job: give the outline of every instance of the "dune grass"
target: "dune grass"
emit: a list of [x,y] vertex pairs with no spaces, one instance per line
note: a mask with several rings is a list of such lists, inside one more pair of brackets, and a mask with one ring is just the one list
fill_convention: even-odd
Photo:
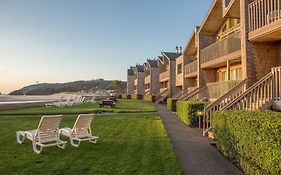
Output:
[[154,112],[156,111],[155,107],[150,105],[150,104],[140,101],[132,100],[120,99],[116,104],[116,108],[112,109],[111,107],[106,107],[100,108],[99,105],[99,100],[95,103],[88,103],[79,105],[75,105],[70,107],[61,107],[63,108],[57,107],[34,107],[18,109],[4,110],[0,111],[0,115],[32,115],[63,114],[73,114],[90,113],[94,113],[105,110],[110,111],[117,113],[127,113],[148,112]]
[[[2,116],[0,119],[0,172],[5,175],[14,174],[93,174],[168,174],[183,174],[172,148],[163,125],[157,113],[141,113],[136,114],[124,114],[98,115],[94,120],[92,130],[100,139],[97,144],[86,142],[81,143],[79,148],[72,147],[69,143],[64,150],[55,147],[45,148],[40,156],[32,151],[31,141],[27,141],[21,145],[17,144],[15,134],[16,131],[20,130],[35,129],[39,123],[40,116]],[[75,116],[67,116],[63,118],[62,126],[72,126],[76,118]],[[63,137],[63,141],[68,139]]]

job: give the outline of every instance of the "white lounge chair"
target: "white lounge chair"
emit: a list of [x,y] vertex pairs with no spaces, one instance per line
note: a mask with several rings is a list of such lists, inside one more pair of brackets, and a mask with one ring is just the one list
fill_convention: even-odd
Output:
[[62,105],[63,99],[63,97],[59,97],[61,98],[57,101],[45,104],[46,107],[59,106],[61,103]]
[[20,144],[22,144],[26,138],[32,141],[32,144],[34,152],[40,154],[42,150],[44,147],[57,146],[60,148],[64,149],[67,142],[60,140],[59,127],[59,125],[62,119],[62,115],[55,115],[51,116],[43,116],[40,121],[37,130],[21,131],[16,132],[17,142]]
[[96,96],[93,96],[92,99],[87,101],[87,103],[95,103],[96,101],[95,100]]
[[[80,114],[77,118],[75,123],[72,129],[67,127],[65,128],[60,129],[60,133],[65,136],[69,137],[71,145],[77,147],[79,146],[81,141],[88,141],[92,143],[97,143],[99,137],[95,136],[92,135],[91,126],[92,121],[94,117],[94,115],[90,114]],[[77,141],[77,143],[74,143],[74,141]]]

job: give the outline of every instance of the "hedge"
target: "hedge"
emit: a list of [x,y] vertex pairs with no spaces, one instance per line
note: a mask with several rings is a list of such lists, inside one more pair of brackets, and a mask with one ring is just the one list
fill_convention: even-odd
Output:
[[177,101],[176,106],[177,115],[186,125],[191,126],[197,126],[199,125],[198,118],[198,113],[199,111],[203,111],[205,107],[210,103],[206,102],[202,102],[186,101]]
[[142,99],[142,95],[137,94],[133,94],[131,97],[131,99],[137,100],[141,100]]
[[143,98],[144,101],[151,102],[155,102],[155,96],[153,95],[144,95]]
[[124,99],[131,99],[131,95],[129,94],[123,94],[122,97]]
[[217,143],[218,147],[225,156],[232,160],[243,169],[246,174],[281,174],[281,113],[269,111],[257,111],[253,112],[249,111],[221,111],[217,112],[214,112],[212,116],[212,126],[214,129],[214,136]]
[[167,109],[171,111],[176,111],[176,104],[178,99],[176,98],[168,98],[167,101]]

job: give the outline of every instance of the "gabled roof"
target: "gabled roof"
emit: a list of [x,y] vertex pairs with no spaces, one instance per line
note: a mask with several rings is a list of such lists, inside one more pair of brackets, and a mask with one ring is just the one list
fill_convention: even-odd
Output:
[[158,67],[158,63],[157,60],[147,59],[147,63],[151,66],[149,67],[156,68]]
[[171,61],[175,61],[176,59],[177,58],[182,55],[181,53],[169,52],[161,52],[163,56],[164,56]]
[[220,28],[224,21],[223,14],[222,0],[214,0],[214,1],[209,10],[203,21],[199,30],[199,32],[201,32],[209,34],[213,34],[217,33],[217,32]]
[[189,39],[183,51],[183,53],[189,55],[195,53],[197,51],[196,48],[196,35],[200,27],[198,26],[193,30],[192,34]]

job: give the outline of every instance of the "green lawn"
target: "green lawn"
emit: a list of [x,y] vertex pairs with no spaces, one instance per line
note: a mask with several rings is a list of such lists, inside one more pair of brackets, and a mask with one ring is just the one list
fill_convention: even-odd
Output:
[[56,107],[36,107],[17,109],[8,110],[4,110],[0,111],[0,115],[34,115],[55,114],[73,114],[90,113],[94,113],[103,110],[108,110],[112,111],[116,113],[128,113],[147,112],[151,112],[156,111],[155,107],[152,106],[147,103],[139,101],[133,100],[127,100],[123,99],[118,101],[116,104],[116,108],[115,109],[109,108],[111,107],[100,108],[99,106],[99,102],[76,105],[69,107],[62,107],[64,108]]
[[[75,148],[68,144],[65,150],[55,147],[45,148],[40,155],[33,152],[31,142],[27,141],[21,145],[16,142],[15,131],[22,130],[35,129],[39,123],[40,116],[4,116],[0,117],[0,170],[1,174],[71,174],[165,174],[183,174],[172,148],[163,125],[157,113],[139,113],[135,114],[123,114],[97,115],[93,122],[92,131],[101,138],[97,144],[93,144],[89,142],[82,142],[79,148]],[[72,126],[77,116],[64,116],[62,126]],[[135,107],[144,105],[143,103],[135,104]],[[63,140],[67,140],[65,137]]]

